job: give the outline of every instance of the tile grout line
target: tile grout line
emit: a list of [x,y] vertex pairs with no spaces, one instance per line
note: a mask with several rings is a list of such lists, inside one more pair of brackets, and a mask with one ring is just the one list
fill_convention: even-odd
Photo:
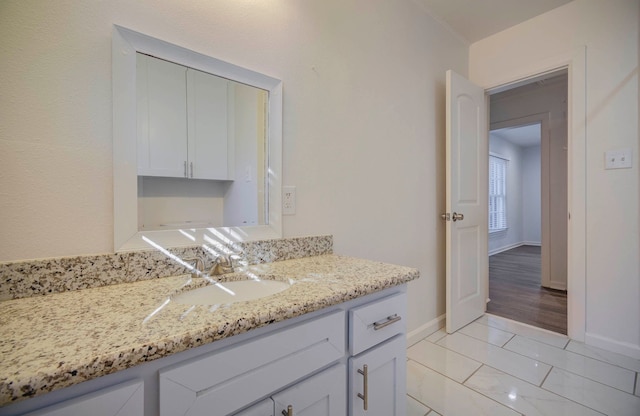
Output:
[[[505,407],[512,410],[518,414],[523,416],[521,413],[510,407],[498,401],[475,389],[464,384],[467,380],[473,376],[478,370],[484,366],[494,368],[482,363],[478,369],[474,370],[473,374],[466,378],[462,383],[432,368],[417,361],[409,359],[419,365],[430,370],[455,383],[475,393],[484,397],[500,406]],[[431,406],[418,400],[418,401],[426,406],[432,410],[430,411],[435,411]],[[449,351],[456,353],[456,352],[447,348],[442,347]],[[520,379],[518,377],[512,376],[512,377]],[[525,379],[521,381],[527,382]],[[494,370],[502,371],[497,369]],[[412,395],[411,397],[415,399]]]
[[[572,340],[570,338],[564,348],[562,348],[564,351],[578,355],[617,367],[638,373],[638,372],[632,369],[616,363],[612,363],[612,362],[605,359],[598,358],[578,352],[566,349]],[[623,354],[615,353],[617,352],[603,350],[604,353],[609,353],[621,355],[623,357],[628,358],[635,361],[635,358],[627,356]],[[576,341],[575,342],[583,344],[587,347],[591,346],[590,345]],[[593,347],[596,348],[598,347]]]
[[[566,372],[583,378],[611,388],[619,391],[624,393],[634,395],[635,389],[630,393],[617,387],[607,384],[602,381],[594,379],[583,374],[579,374],[574,371],[553,365],[543,360],[542,358],[538,359],[533,358],[515,351],[504,348],[506,350],[521,356],[527,358],[531,359],[549,366],[552,368],[556,367],[558,369]],[[546,344],[544,346],[555,348],[561,351],[565,351],[571,353],[587,358],[592,359],[596,361],[632,372],[635,372],[628,368],[619,366],[603,361],[594,359],[594,358],[570,351],[567,351],[563,349]],[[518,335],[524,338],[539,342],[534,339]],[[634,379],[634,389],[635,387],[635,383],[638,378]]]
[[[607,415],[600,411],[586,404],[565,396],[559,393],[546,388],[541,385],[539,388],[547,392],[560,397],[568,401],[572,402],[589,409],[601,414],[608,416]],[[565,371],[567,370],[560,369],[560,371]],[[599,384],[600,384],[607,386],[601,383],[599,383]],[[576,376],[583,377],[579,375],[578,375]],[[569,372],[571,374],[575,374],[570,372]],[[547,376],[544,381],[546,381]],[[551,371],[552,370],[550,370],[549,375]]]
[[[606,361],[573,351],[566,349],[572,339],[568,339],[564,347],[561,348],[524,335],[514,334],[514,336],[501,347],[505,350],[519,355],[526,358],[532,359],[550,366],[549,374],[552,368],[556,366],[546,362],[541,359],[535,359],[504,347],[517,336],[542,344],[546,347],[556,348],[560,351],[564,351],[568,353],[574,354],[609,365],[629,371],[634,372],[632,369]],[[627,394],[635,395],[635,390],[637,386],[639,374],[636,371],[636,376],[634,379],[634,385],[631,393],[628,392],[602,382],[566,369],[561,369],[570,373],[612,388]],[[486,325],[490,328],[502,330],[504,332],[509,332],[503,329],[493,327]]]
[[[572,374],[608,388],[633,396],[640,397],[640,395],[635,394],[640,382],[640,372],[635,371],[631,368],[616,364],[578,352],[567,349],[572,340],[568,338],[562,347],[557,345],[549,344],[536,338],[516,333],[481,322],[476,322],[487,328],[489,331],[493,329],[512,334],[510,338],[501,346],[489,342],[466,334],[461,334],[488,345],[492,345],[531,360],[537,361],[544,364],[549,365],[549,369],[539,385],[537,385],[507,372],[504,373],[509,376],[522,381],[536,388],[539,388],[549,393],[599,413],[603,413],[583,403],[564,396],[543,386],[546,382],[554,368],[567,373]],[[516,335],[524,339],[534,341],[556,350],[569,353],[629,371],[635,375],[631,392],[626,391],[599,381],[550,364],[508,349],[504,347],[515,339]],[[483,362],[479,362],[480,366],[462,382],[453,379],[428,366],[414,360],[410,360],[415,363],[432,371],[437,374],[482,396],[500,405],[508,408],[520,414],[518,411],[466,385],[470,378],[477,374],[484,365],[490,368],[495,368]],[[450,349],[438,343],[444,339],[450,334],[445,334],[435,341],[430,341],[432,345],[437,345],[449,351],[476,361],[474,358]],[[503,370],[496,369],[498,372]],[[432,409],[431,412],[436,411]]]
[[417,398],[413,396],[408,393],[406,393],[406,397],[407,396],[411,398],[429,409],[429,410],[427,413],[427,414],[433,410],[430,406],[425,403],[424,403]]
[[516,335],[514,332],[511,337],[502,345],[501,344],[500,348],[504,348],[504,346],[508,344]]
[[556,366],[551,366],[549,370],[543,379],[541,383],[538,387],[542,388],[543,384],[545,383],[551,372],[555,367]]
[[[526,380],[524,380],[514,375],[495,368],[486,364],[481,365],[495,370],[501,372],[506,375],[514,378],[530,385],[536,388],[539,388],[551,394],[562,398],[563,399],[602,414],[599,410],[593,408],[585,404],[564,396],[563,395],[543,387],[544,383],[550,374],[554,366],[551,366],[548,372],[545,376],[541,384],[538,386]],[[470,386],[464,385],[464,386],[489,399],[501,405],[509,408],[520,414],[523,414],[518,411],[488,396],[481,392],[476,390]],[[465,380],[465,384],[466,382],[471,376]],[[474,372],[474,373],[480,370],[479,369]]]
[[[475,392],[501,406],[507,407],[518,414],[523,415],[520,412],[494,399],[475,389],[464,384],[484,366],[491,368],[495,368],[481,362],[481,366],[473,372],[473,374],[468,377],[461,383],[433,369],[414,360],[409,359],[409,360],[434,372],[470,390]],[[526,383],[534,387],[539,388],[552,394],[562,398],[568,401],[592,410],[600,414],[601,412],[588,406],[585,404],[576,401],[543,387],[542,386],[550,374],[554,366],[550,366],[549,370],[545,376],[540,386],[538,386],[509,373],[503,373],[509,376],[513,377]],[[417,400],[431,410],[432,413],[436,411],[426,404]],[[455,352],[443,346],[440,346],[450,351]],[[498,371],[502,370],[494,369]],[[409,395],[410,397],[414,397]]]
[[[481,363],[480,367],[479,367],[475,370],[463,381],[459,384],[465,385],[465,383],[479,371],[482,367],[486,365],[487,364]],[[470,388],[471,387],[465,386],[466,387]]]
[[[500,406],[505,407],[511,410],[519,415],[524,416],[521,412],[487,395],[483,392],[477,390],[469,386],[464,384],[476,373],[484,366],[486,366],[500,372],[518,379],[521,380],[519,378],[483,363],[471,376],[469,376],[463,383],[459,383],[464,387],[496,403]],[[523,380],[526,383],[528,383],[527,381]],[[455,380],[453,381],[458,383]],[[530,384],[536,386],[531,383]]]
[[[515,351],[508,350],[508,349],[491,344],[485,342],[487,345],[495,347],[514,354],[532,361],[541,363],[548,366],[553,367],[552,365],[532,358],[521,354]],[[474,358],[456,351],[452,350],[440,344],[436,344],[448,350],[472,360],[478,362],[482,365],[485,365],[498,371],[505,372],[484,362],[479,361]],[[527,380],[520,377],[512,374],[506,373],[522,381],[526,382],[530,384],[535,385]],[[469,336],[461,333],[463,335],[470,338],[475,339],[475,338]]]

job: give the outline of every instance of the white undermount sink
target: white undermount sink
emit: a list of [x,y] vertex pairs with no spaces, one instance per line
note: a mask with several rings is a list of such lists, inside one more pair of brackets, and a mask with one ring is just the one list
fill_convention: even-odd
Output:
[[179,294],[172,296],[171,300],[175,303],[189,305],[205,305],[228,304],[243,301],[253,300],[269,296],[283,291],[287,289],[291,286],[288,282],[273,280],[243,280],[239,281],[222,282],[183,292]]

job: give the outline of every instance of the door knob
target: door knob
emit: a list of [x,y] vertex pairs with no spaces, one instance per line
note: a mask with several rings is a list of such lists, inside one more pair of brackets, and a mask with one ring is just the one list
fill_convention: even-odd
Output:
[[461,222],[464,218],[464,216],[463,214],[454,212],[452,215],[452,221],[455,221],[453,222],[460,220]]

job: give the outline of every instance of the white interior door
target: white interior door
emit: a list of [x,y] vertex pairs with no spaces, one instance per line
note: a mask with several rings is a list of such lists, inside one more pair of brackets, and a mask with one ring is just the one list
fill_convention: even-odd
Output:
[[488,161],[487,124],[485,97],[484,90],[468,81],[463,77],[449,70],[446,74],[447,89],[446,164],[446,213],[442,215],[446,221],[446,331],[452,333],[476,319],[484,313],[486,305],[488,281],[487,217],[488,213],[487,165]]

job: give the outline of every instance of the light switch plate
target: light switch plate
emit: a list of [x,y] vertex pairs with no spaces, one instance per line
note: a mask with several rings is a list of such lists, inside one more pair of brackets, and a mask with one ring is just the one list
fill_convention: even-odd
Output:
[[632,153],[631,149],[621,149],[619,150],[613,150],[605,152],[605,169],[613,169],[632,168]]
[[283,186],[282,197],[283,202],[282,209],[282,215],[294,215],[296,212],[296,190],[295,186]]

